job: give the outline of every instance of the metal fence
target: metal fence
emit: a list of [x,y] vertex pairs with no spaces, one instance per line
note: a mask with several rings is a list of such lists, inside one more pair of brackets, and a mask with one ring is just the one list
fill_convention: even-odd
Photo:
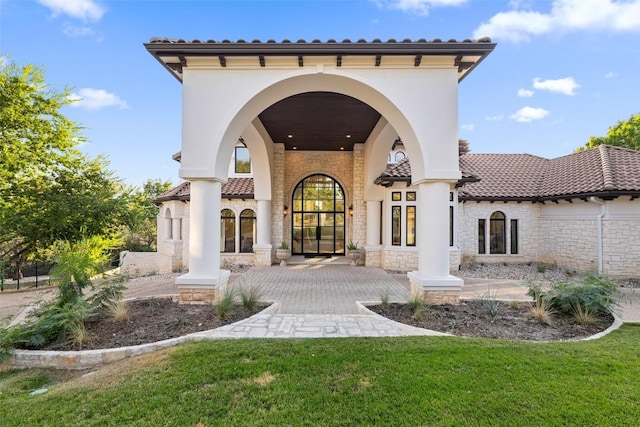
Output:
[[21,274],[16,274],[16,267],[8,262],[0,259],[0,292],[11,290],[18,290],[28,288],[36,288],[49,285],[49,273],[53,266],[51,262],[34,261],[23,264],[20,271]]

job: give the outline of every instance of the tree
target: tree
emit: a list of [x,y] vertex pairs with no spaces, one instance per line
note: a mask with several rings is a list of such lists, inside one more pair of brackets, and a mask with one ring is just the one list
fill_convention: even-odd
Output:
[[640,113],[631,116],[627,121],[619,121],[616,125],[609,127],[608,131],[605,137],[590,137],[587,143],[582,147],[577,148],[575,152],[578,152],[593,148],[603,144],[628,148],[635,150],[640,150]]
[[124,233],[126,236],[126,249],[134,251],[150,251],[155,250],[157,231],[157,220],[158,208],[153,202],[159,195],[169,190],[173,187],[173,183],[168,180],[154,179],[149,179],[143,185],[142,189],[132,190],[126,198],[126,207],[123,218]]
[[56,91],[48,87],[40,70],[32,65],[21,67],[11,63],[0,68],[0,258],[9,258],[17,274],[25,260],[59,240],[77,241],[83,237],[109,233],[115,226],[124,208],[122,201],[124,186],[107,168],[108,163],[101,157],[90,159],[77,150],[78,145],[85,140],[79,133],[80,128],[59,112],[60,108],[71,102],[68,90]]

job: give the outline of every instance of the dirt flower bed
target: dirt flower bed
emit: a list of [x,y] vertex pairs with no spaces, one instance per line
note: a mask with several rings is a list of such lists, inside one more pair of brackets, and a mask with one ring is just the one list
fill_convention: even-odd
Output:
[[589,337],[608,328],[613,322],[613,316],[609,315],[597,317],[594,324],[582,326],[573,317],[556,314],[552,314],[548,324],[536,321],[531,312],[531,303],[523,302],[515,303],[495,302],[494,310],[495,315],[491,316],[489,307],[484,301],[465,301],[458,305],[428,306],[416,315],[414,310],[407,304],[392,303],[383,305],[367,306],[370,310],[395,321],[418,327],[460,336],[493,338],[536,341],[548,341],[578,339]]
[[235,306],[232,312],[222,319],[217,318],[215,306],[205,304],[201,305],[179,304],[167,298],[154,298],[150,299],[135,300],[127,302],[129,314],[127,320],[116,321],[111,318],[100,318],[92,319],[86,322],[86,327],[88,334],[88,341],[81,346],[70,342],[52,344],[48,346],[36,348],[40,350],[85,350],[124,347],[155,342],[196,332],[214,329],[244,319],[264,309],[266,305],[261,305],[252,311],[245,310],[243,306]]

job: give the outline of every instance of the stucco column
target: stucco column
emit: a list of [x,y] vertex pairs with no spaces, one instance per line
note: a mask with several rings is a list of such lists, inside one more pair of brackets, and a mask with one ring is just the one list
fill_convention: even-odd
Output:
[[271,242],[272,226],[272,205],[271,200],[257,200],[257,241],[253,248],[255,255],[255,264],[260,265],[267,266],[271,265],[272,259],[272,246]]
[[381,224],[381,209],[382,201],[372,200],[368,200],[366,203],[366,241],[365,250],[366,252],[365,265],[372,267],[381,267],[382,263]]
[[450,185],[445,182],[421,182],[418,187],[418,219],[417,224],[418,270],[407,273],[411,283],[412,296],[421,296],[426,302],[439,304],[446,303],[457,303],[463,280],[449,274],[449,197]]
[[220,212],[221,182],[216,180],[194,179],[191,181],[189,257],[189,272],[175,279],[179,290],[180,303],[214,303],[226,286],[230,272],[220,269]]

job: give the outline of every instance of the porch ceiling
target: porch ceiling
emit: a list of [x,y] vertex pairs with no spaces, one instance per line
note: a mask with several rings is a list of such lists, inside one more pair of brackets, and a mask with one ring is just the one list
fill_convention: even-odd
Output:
[[381,116],[377,111],[366,104],[354,98],[341,94],[325,92],[310,92],[289,97],[278,102],[261,113],[259,117],[271,138],[274,142],[285,143],[285,150],[301,150],[352,151],[354,143],[364,143]]

